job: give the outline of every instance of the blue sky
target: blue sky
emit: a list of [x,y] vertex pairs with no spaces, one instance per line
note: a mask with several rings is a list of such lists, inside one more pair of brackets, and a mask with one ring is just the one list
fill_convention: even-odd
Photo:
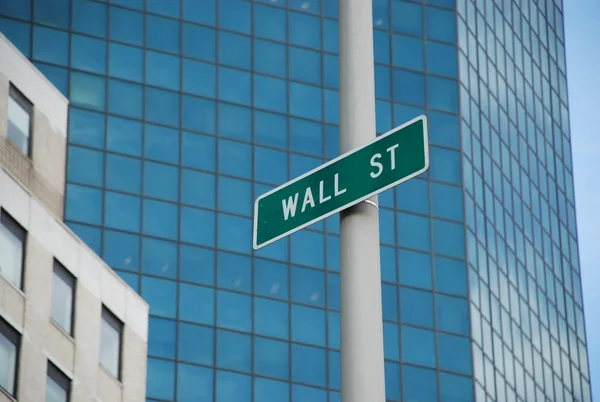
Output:
[[589,353],[593,395],[600,399],[600,271],[599,267],[600,255],[600,28],[600,0],[564,1],[567,67],[572,144],[581,267]]

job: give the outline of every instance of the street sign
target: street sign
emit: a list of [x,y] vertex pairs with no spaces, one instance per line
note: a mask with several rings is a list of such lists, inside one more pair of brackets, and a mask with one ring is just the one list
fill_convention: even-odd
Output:
[[288,235],[412,178],[428,170],[429,164],[428,133],[426,116],[422,115],[385,133],[366,145],[342,155],[262,195],[256,199],[254,209],[253,248],[257,250]]

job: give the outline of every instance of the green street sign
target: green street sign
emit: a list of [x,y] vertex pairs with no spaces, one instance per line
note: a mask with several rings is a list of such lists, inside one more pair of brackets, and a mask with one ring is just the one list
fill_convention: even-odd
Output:
[[371,142],[359,148],[346,153],[327,163],[258,197],[254,203],[253,249],[257,250],[290,234],[421,174],[428,170],[429,164],[428,133],[426,116],[422,115],[378,137]]

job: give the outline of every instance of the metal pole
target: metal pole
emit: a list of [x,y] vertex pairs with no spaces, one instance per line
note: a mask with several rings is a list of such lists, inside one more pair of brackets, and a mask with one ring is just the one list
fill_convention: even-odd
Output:
[[[379,231],[377,196],[340,213],[341,269],[341,388],[342,402],[385,402],[385,390],[381,288]],[[371,0],[339,0],[339,59],[340,151],[344,153],[365,144],[376,137],[372,5]]]

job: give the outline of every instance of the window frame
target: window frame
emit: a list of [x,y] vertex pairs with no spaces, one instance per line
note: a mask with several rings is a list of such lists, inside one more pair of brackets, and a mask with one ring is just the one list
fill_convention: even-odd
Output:
[[15,399],[18,399],[19,370],[20,368],[21,340],[22,336],[20,332],[18,331],[0,315],[0,333],[11,343],[15,346],[16,350],[16,359],[14,369],[15,374],[14,375],[13,392],[11,393],[6,389],[0,385],[0,392],[4,392]]
[[[59,261],[55,258],[53,262],[53,266],[52,275],[53,279],[52,283],[51,306],[51,310],[50,319],[70,336],[74,339],[76,305],[77,287],[77,278]],[[70,321],[69,329],[63,327],[58,321],[56,321],[52,315],[52,307],[55,293],[54,284],[54,277],[55,275],[65,283],[70,286],[71,292]]]
[[[13,99],[18,105],[26,111],[29,116],[29,121],[27,137],[27,152],[23,154],[32,159],[33,155],[33,143],[32,139],[34,127],[34,106],[32,102],[11,82],[9,84],[9,98]],[[7,114],[7,121],[9,116]]]
[[20,290],[24,292],[25,286],[24,287],[25,277],[25,266],[27,251],[27,237],[28,233],[26,229],[4,209],[0,207],[0,225],[4,226],[7,230],[15,236],[22,244],[22,251],[20,273],[20,282],[18,286],[10,281],[9,278],[0,271],[0,275],[3,275],[5,279]]
[[71,402],[71,386],[72,380],[52,362],[49,360],[47,360],[46,390],[46,395],[47,395],[48,383],[49,378],[50,379],[66,392],[67,397],[65,402]]
[[117,318],[115,314],[110,311],[103,303],[101,314],[100,341],[100,353],[102,350],[102,344],[103,340],[101,330],[102,332],[102,328],[103,322],[110,326],[114,329],[118,331],[119,335],[119,349],[118,356],[117,373],[113,373],[110,369],[104,366],[101,360],[101,355],[99,361],[99,365],[106,371],[111,375],[115,377],[120,382],[122,378],[123,356],[123,340],[124,336],[123,332],[124,326],[123,322]]

